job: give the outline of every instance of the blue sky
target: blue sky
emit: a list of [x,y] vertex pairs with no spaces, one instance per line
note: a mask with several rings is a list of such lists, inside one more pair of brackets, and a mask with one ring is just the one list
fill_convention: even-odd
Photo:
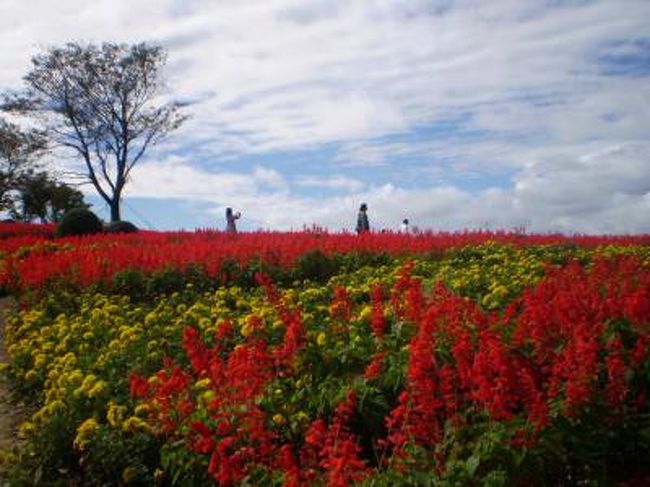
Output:
[[[124,217],[145,228],[171,229],[224,226],[223,209],[229,205],[242,212],[241,229],[289,229],[317,223],[335,230],[352,229],[359,204],[367,201],[372,227],[397,229],[404,216],[420,228],[452,230],[479,228],[596,233],[650,233],[650,3],[646,0],[226,0],[99,0],[92,2],[77,0],[3,0],[0,4],[0,89],[17,88],[29,67],[29,57],[43,47],[70,41],[158,42],[168,49],[168,97],[192,101],[190,121],[150,153],[134,171],[125,196]],[[101,216],[108,212],[88,187],[88,198]],[[63,171],[76,163],[62,155],[53,164]]]

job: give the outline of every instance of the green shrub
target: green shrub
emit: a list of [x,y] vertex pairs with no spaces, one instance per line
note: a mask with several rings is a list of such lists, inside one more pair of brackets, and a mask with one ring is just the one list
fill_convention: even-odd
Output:
[[310,280],[316,282],[324,283],[338,271],[339,265],[335,257],[331,257],[317,249],[307,252],[298,258],[294,267],[294,278],[298,280]]
[[75,208],[66,213],[59,224],[55,234],[56,237],[63,237],[81,235],[87,235],[103,232],[103,225],[99,218],[90,210],[79,208]]
[[129,296],[134,299],[142,299],[146,297],[147,279],[143,272],[137,269],[124,269],[115,274],[112,279],[111,290],[114,293]]
[[180,292],[185,288],[186,284],[184,273],[181,269],[166,268],[154,272],[147,280],[145,293],[149,296],[156,296],[172,294],[174,292]]
[[132,223],[128,221],[115,221],[108,224],[106,228],[106,232],[111,233],[136,233],[139,229]]

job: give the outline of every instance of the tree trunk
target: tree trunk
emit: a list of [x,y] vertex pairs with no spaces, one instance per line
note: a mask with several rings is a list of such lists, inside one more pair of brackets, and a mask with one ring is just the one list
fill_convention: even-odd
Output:
[[122,172],[121,172],[124,165],[120,165],[118,161],[118,168],[120,168],[120,172],[117,177],[117,179],[113,193],[113,196],[110,204],[111,214],[111,222],[121,221],[121,194],[125,183],[125,179]]
[[119,197],[115,197],[110,201],[111,224],[113,222],[119,221],[121,220],[120,211],[120,199]]

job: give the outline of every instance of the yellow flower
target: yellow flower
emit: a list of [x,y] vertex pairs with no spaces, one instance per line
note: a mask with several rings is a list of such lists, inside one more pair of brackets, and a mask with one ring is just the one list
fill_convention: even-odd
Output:
[[18,457],[13,452],[6,450],[2,449],[1,451],[0,449],[0,465],[11,466],[15,465],[18,461]]
[[241,330],[241,334],[245,337],[247,337],[252,333],[253,329],[249,321],[248,321],[242,326]]
[[68,375],[68,383],[71,384],[78,384],[82,382],[83,378],[83,372],[77,368]]
[[91,398],[95,398],[99,396],[107,389],[106,382],[101,380],[98,380],[88,392],[88,396]]
[[43,354],[44,353],[41,353],[37,354],[34,360],[34,368],[42,368],[45,364],[47,361],[47,355]]
[[84,379],[80,387],[81,391],[85,393],[86,393],[94,386],[96,381],[97,381],[97,377],[92,374],[88,374]]
[[309,419],[309,417],[306,412],[302,411],[299,411],[296,415],[295,417],[298,422],[303,423],[308,421]]
[[75,438],[73,441],[73,447],[77,450],[81,451],[85,450],[88,446],[92,437],[99,426],[97,422],[94,418],[89,418],[82,423],[77,429],[77,433]]
[[164,476],[164,472],[162,469],[158,468],[156,468],[156,470],[154,472],[154,479],[157,485],[162,482],[162,480]]
[[320,332],[317,336],[316,343],[320,346],[324,346],[327,340],[327,336],[324,332]]
[[48,416],[47,411],[45,407],[42,407],[32,415],[31,419],[34,424],[37,425],[43,423]]
[[19,428],[19,435],[21,438],[25,438],[29,436],[34,433],[35,429],[35,427],[34,423],[26,421],[26,422],[22,423]]
[[107,414],[107,420],[110,425],[115,428],[119,427],[122,421],[127,408],[125,406],[121,406],[117,404],[110,400],[108,407]]
[[128,484],[132,482],[136,479],[137,475],[137,470],[135,467],[129,466],[124,469],[122,473],[122,481],[126,484]]
[[153,311],[146,315],[144,321],[146,326],[148,326],[153,325],[156,320],[158,319],[158,315]]
[[56,399],[50,403],[46,406],[46,410],[49,415],[53,415],[60,411],[64,411],[66,408],[65,404],[60,400]]
[[137,332],[138,331],[131,328],[126,327],[122,332],[121,330],[120,337],[119,336],[120,341],[129,341],[137,337]]
[[203,392],[200,397],[202,402],[206,405],[210,404],[214,399],[216,396],[215,392],[212,390],[208,390],[204,392]]
[[150,425],[140,418],[135,416],[132,416],[123,422],[122,427],[122,431],[129,433],[137,432],[139,431],[149,433],[154,433]]
[[138,416],[148,414],[151,409],[151,407],[147,404],[139,404],[139,405],[135,407],[134,414]]
[[209,378],[205,378],[200,380],[195,383],[195,388],[200,389],[205,389],[210,386],[211,382],[211,379]]
[[62,359],[62,363],[65,365],[75,365],[76,363],[76,358],[73,352],[68,352]]
[[25,381],[30,382],[32,382],[36,380],[38,376],[36,372],[33,370],[29,370],[25,375]]
[[272,419],[275,424],[280,426],[284,424],[285,422],[285,418],[280,414],[275,414],[272,418]]
[[106,306],[105,310],[110,314],[113,315],[117,314],[119,311],[119,310],[118,306],[114,304],[109,304],[111,305]]
[[362,308],[358,318],[361,321],[369,319],[371,315],[371,307],[367,305]]

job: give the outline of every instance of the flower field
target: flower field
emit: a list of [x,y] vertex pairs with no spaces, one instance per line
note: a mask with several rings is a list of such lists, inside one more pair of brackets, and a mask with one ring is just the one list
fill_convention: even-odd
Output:
[[218,232],[144,233],[53,240],[35,231],[27,235],[12,235],[0,240],[2,288],[20,299],[21,310],[5,320],[5,339],[9,357],[3,372],[19,396],[34,405],[34,412],[20,428],[25,442],[18,450],[1,452],[15,484],[126,485],[366,485],[562,485],[609,484],[648,473],[646,464],[650,449],[650,237],[574,237],[480,233],[404,235],[391,234],[257,233],[230,236]]

